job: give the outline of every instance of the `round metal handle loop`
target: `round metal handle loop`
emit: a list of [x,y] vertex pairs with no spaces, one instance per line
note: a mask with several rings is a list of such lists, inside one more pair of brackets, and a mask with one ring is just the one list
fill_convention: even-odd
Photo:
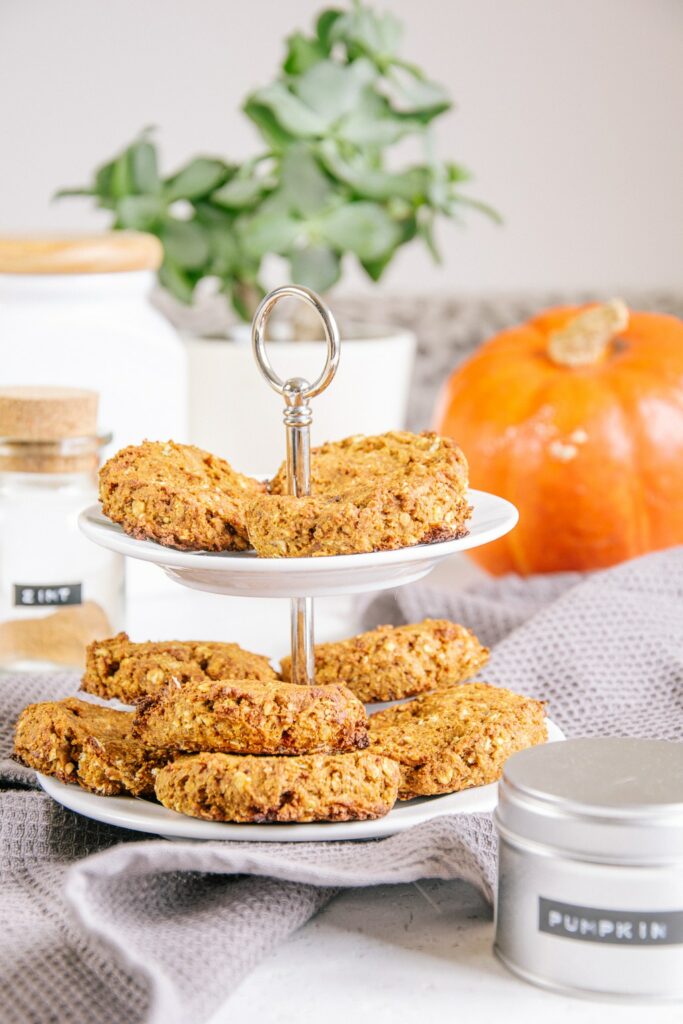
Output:
[[259,369],[272,388],[280,395],[287,397],[285,391],[287,382],[283,381],[275,372],[267,355],[265,343],[265,330],[270,314],[281,299],[291,297],[302,300],[317,312],[323,325],[327,348],[326,362],[321,373],[315,381],[301,389],[299,393],[303,402],[314,397],[326,389],[332,380],[338,368],[340,352],[340,339],[337,324],[329,308],[316,293],[302,286],[288,285],[273,290],[264,297],[255,314],[252,325],[252,350]]

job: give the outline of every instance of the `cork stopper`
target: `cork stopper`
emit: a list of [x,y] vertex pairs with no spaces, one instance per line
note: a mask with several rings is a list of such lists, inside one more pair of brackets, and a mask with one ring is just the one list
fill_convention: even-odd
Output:
[[92,468],[96,465],[99,442],[97,432],[98,392],[83,389],[50,387],[16,387],[0,388],[0,470],[22,472],[69,472]]
[[17,387],[0,388],[0,437],[21,440],[53,441],[95,434],[97,430],[98,393],[83,389],[50,387]]
[[163,247],[155,236],[143,232],[122,231],[88,235],[78,235],[45,237],[19,236],[0,236],[0,274],[64,274],[89,274],[158,269],[163,259]]

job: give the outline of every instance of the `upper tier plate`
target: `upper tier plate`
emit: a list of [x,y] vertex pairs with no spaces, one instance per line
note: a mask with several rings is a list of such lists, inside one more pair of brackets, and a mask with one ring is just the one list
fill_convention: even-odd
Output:
[[79,516],[79,526],[87,537],[102,546],[127,556],[155,563],[171,578],[191,588],[233,596],[284,597],[326,596],[384,590],[416,581],[424,577],[441,561],[454,553],[484,545],[508,533],[517,524],[518,512],[509,501],[481,491],[471,490],[468,497],[474,509],[468,536],[460,539],[372,553],[310,558],[259,559],[254,552],[182,552],[153,542],[133,539],[102,514],[99,504],[89,507]]

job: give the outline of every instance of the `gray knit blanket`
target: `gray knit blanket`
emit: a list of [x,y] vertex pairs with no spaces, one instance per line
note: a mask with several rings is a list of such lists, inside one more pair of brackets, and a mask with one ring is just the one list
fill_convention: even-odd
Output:
[[[206,1021],[257,962],[332,899],[339,888],[438,878],[465,878],[492,900],[495,873],[495,839],[490,818],[484,815],[442,817],[386,840],[346,843],[170,842],[101,825],[60,808],[37,787],[33,773],[9,761],[13,721],[25,703],[64,696],[78,689],[75,675],[0,676],[0,1004],[3,1024],[182,1024]],[[585,578],[571,576],[489,581],[471,591],[446,593],[423,584],[378,597],[368,608],[369,624],[447,616],[471,626],[494,651],[483,676],[489,681],[548,701],[550,715],[568,735],[625,735],[683,740],[683,547],[655,554]]]

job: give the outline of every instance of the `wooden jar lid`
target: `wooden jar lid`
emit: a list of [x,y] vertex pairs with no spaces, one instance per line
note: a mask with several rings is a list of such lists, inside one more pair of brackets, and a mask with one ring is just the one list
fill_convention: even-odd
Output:
[[59,441],[67,438],[93,436],[97,433],[98,392],[83,389],[50,387],[0,387],[0,438],[24,441]]
[[90,235],[56,236],[52,237],[10,236],[0,236],[0,274],[90,274],[145,270],[156,270],[163,260],[163,247],[155,236],[139,232],[122,231]]

